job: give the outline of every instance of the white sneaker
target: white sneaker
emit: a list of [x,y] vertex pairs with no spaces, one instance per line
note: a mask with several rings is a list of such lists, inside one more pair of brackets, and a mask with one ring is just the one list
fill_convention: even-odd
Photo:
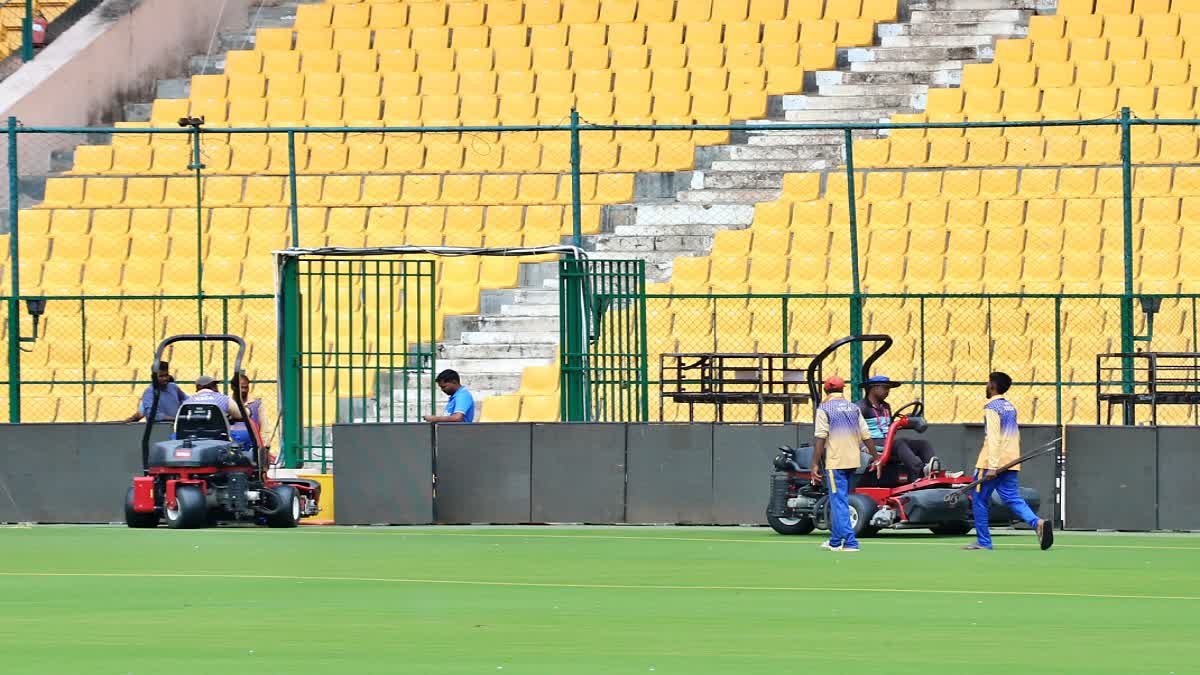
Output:
[[857,547],[850,547],[842,546],[835,550],[842,552],[859,552],[861,548]]
[[941,470],[940,459],[934,455],[924,467],[924,472],[926,477],[932,476],[933,473]]
[[820,545],[821,550],[822,549],[831,551],[835,551],[840,549],[840,547],[835,547],[831,545],[827,540]]

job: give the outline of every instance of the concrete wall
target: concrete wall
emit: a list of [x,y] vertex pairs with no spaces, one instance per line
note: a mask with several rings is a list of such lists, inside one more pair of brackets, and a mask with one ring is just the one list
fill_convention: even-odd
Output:
[[1200,429],[1193,427],[1147,427],[1080,426],[1067,428],[1065,504],[1067,527],[1082,529],[1109,529],[1137,531],[1155,529],[1182,530],[1200,530],[1200,492],[1197,487],[1200,476]]
[[[25,126],[89,126],[112,120],[114,110],[132,97],[142,99],[152,96],[156,79],[182,76],[192,55],[208,53],[215,32],[245,28],[250,0],[109,0],[58,37],[30,62],[0,84],[0,123],[13,115]],[[68,148],[85,140],[81,137],[56,136],[22,136],[18,143],[22,176],[45,174],[51,150]],[[7,140],[0,138],[0,157],[7,157]],[[7,181],[0,181],[0,189],[7,193]]]
[[[770,463],[780,445],[796,445],[811,439],[812,425],[613,424],[478,424],[437,426],[433,451],[437,490],[427,506],[414,496],[425,493],[426,476],[411,468],[411,452],[423,453],[429,425],[346,425],[335,429],[338,523],[420,522],[431,507],[438,523],[517,523],[540,522],[735,524],[764,524]],[[935,425],[926,434],[948,469],[972,469],[982,440],[981,425]],[[1027,463],[1022,472],[1022,484],[1039,490],[1044,517],[1054,514],[1055,462],[1051,456]],[[1029,449],[1059,435],[1056,428],[1028,426],[1023,431]],[[387,491],[404,504],[403,514],[383,517]],[[351,517],[359,500],[370,500],[373,507]]]
[[[110,424],[0,424],[0,522],[57,522],[102,523],[123,521],[124,500],[133,476],[140,471],[142,425]],[[166,425],[159,425],[154,436],[156,440],[166,439],[169,430]]]
[[[772,459],[777,446],[809,440],[810,425],[551,424],[443,425],[340,425],[335,428],[336,511],[341,524],[508,523],[545,522],[762,524]],[[1193,427],[1069,427],[1066,431],[1066,525],[1078,529],[1200,529],[1200,429]],[[131,477],[139,470],[141,426],[118,424],[0,424],[0,522],[116,522],[122,520],[123,499]],[[937,425],[926,434],[950,469],[970,469],[981,431],[970,425]],[[1051,515],[1054,501],[1054,461],[1049,457],[1026,463],[1020,481],[1040,491],[1042,516]],[[1022,435],[1027,451],[1058,434],[1053,427],[1026,427]],[[155,437],[164,438],[169,429],[161,425]]]

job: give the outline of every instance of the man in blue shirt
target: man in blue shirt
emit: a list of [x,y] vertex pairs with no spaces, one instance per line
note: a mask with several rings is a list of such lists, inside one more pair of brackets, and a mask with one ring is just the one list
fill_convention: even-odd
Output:
[[447,369],[438,374],[435,381],[443,393],[450,397],[446,407],[445,415],[424,415],[424,421],[435,423],[473,422],[475,417],[475,406],[473,397],[469,391],[461,384],[459,375],[455,370]]
[[138,410],[123,421],[132,423],[142,420],[149,414],[153,402],[154,388],[160,391],[158,406],[156,413],[156,421],[174,421],[180,405],[189,398],[174,382],[169,372],[169,363],[160,361],[159,367],[155,375],[155,384],[144,391]]

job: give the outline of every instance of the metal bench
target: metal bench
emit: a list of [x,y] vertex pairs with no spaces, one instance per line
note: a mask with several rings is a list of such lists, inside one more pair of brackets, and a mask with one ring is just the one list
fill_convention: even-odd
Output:
[[1158,405],[1200,405],[1200,352],[1117,352],[1097,355],[1096,378],[1096,423],[1101,424],[1101,408],[1107,403],[1107,414],[1104,424],[1110,424],[1114,407],[1121,407],[1123,420],[1136,422],[1137,405],[1150,405],[1151,424],[1158,425]]
[[688,421],[694,421],[695,404],[714,405],[716,422],[725,422],[725,407],[731,405],[753,405],[756,410],[754,422],[762,423],[765,405],[782,405],[784,422],[793,422],[793,406],[811,403],[806,368],[814,355],[807,354],[759,353],[667,353],[660,356],[660,379],[662,386],[660,397],[660,420],[666,400],[688,404]]

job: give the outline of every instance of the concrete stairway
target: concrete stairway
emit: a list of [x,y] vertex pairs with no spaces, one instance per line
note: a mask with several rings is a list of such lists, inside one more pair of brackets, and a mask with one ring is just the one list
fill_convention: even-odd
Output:
[[[559,340],[559,304],[557,263],[522,264],[519,288],[482,292],[480,315],[447,317],[445,339],[438,344],[434,370],[452,369],[458,371],[464,384],[476,398],[478,416],[490,396],[516,392],[520,387],[522,371],[525,367],[548,364],[554,359]],[[403,373],[391,374],[392,383],[382,382],[377,389],[381,394],[378,404],[381,414],[375,415],[376,401],[355,402],[354,421],[418,421],[430,411],[431,376],[422,376],[422,381],[415,381]],[[436,391],[437,411],[444,409],[446,397]],[[347,416],[349,400],[341,403]]]
[[[668,279],[674,257],[707,253],[717,230],[744,228],[752,222],[754,203],[776,199],[780,193],[785,172],[828,171],[844,165],[844,132],[819,130],[773,131],[773,125],[804,123],[869,123],[885,121],[893,115],[923,111],[930,86],[956,86],[964,64],[991,61],[995,40],[1025,36],[1029,18],[1044,0],[909,0],[902,5],[899,22],[877,26],[878,46],[839,51],[839,70],[818,72],[806,77],[806,93],[771,98],[766,119],[746,121],[744,130],[732,131],[729,144],[698,148],[694,172],[673,178],[676,191],[605,209],[605,232],[592,240],[596,258],[646,258],[650,280]],[[854,132],[855,140],[886,135],[867,130]]]

